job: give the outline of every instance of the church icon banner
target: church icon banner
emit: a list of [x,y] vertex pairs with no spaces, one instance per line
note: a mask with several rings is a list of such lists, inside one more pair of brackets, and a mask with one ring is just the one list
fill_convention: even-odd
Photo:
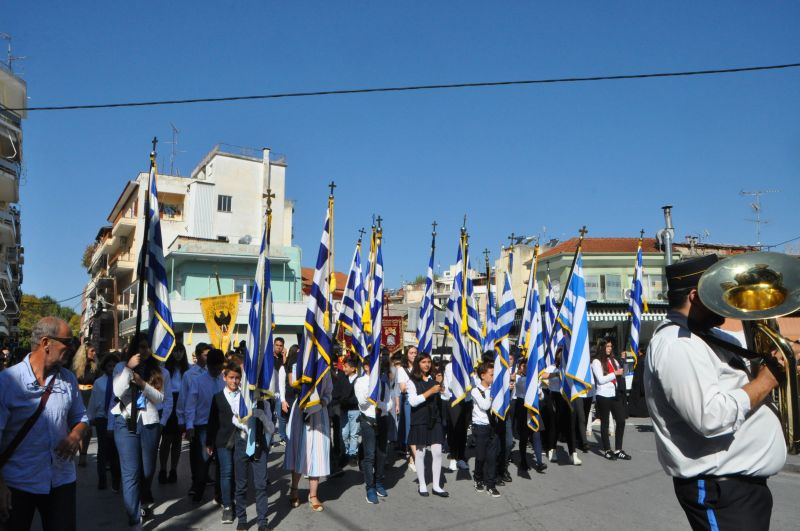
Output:
[[241,295],[239,292],[230,294],[199,298],[201,309],[212,346],[226,352],[228,351],[230,345],[231,335],[235,327],[239,302]]

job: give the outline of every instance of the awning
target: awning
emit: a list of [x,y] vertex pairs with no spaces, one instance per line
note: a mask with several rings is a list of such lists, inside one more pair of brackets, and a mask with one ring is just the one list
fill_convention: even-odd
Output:
[[[620,321],[625,322],[630,320],[630,315],[625,311],[597,309],[588,309],[588,321]],[[642,321],[660,321],[665,319],[667,312],[665,311],[658,310],[653,312],[649,312],[642,315]]]

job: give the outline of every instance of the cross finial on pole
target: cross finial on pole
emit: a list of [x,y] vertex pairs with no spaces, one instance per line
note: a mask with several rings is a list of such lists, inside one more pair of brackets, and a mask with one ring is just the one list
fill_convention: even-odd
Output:
[[361,243],[363,236],[366,232],[364,228],[363,227],[359,229],[359,238],[358,242]]
[[157,137],[154,136],[152,140],[152,150],[154,154],[156,151],[158,141]]
[[337,186],[335,183],[335,181],[331,181],[328,186],[330,189],[330,195],[332,198],[334,194],[334,190]]
[[587,235],[588,231],[588,230],[586,226],[584,224],[579,231],[581,240],[582,239],[584,239],[586,233]]
[[381,224],[383,220],[383,219],[379,214],[376,219],[378,229],[381,229]]
[[510,242],[510,246],[513,246],[516,240],[516,234],[513,232],[508,237],[508,238]]
[[437,233],[436,230],[436,226],[437,228],[438,224],[436,221],[433,221],[432,226],[432,235],[435,237]]
[[644,229],[641,229],[640,234],[640,240],[643,239],[643,238],[645,231]]
[[483,253],[485,257],[485,261],[488,269],[489,264],[489,260],[490,252],[488,248],[485,248],[483,252]]

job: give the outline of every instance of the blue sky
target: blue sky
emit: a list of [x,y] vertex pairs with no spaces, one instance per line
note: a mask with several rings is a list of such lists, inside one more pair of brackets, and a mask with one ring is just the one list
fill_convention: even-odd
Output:
[[[763,243],[771,244],[799,236],[797,200],[800,196],[800,69],[710,77],[311,98],[133,109],[32,113],[24,124],[25,175],[20,194],[26,254],[24,292],[65,298],[80,292],[88,277],[79,264],[83,247],[93,239],[126,181],[146,167],[150,138],[170,139],[170,121],[181,130],[178,167],[185,175],[216,142],[270,148],[288,156],[287,196],[296,199],[295,236],[308,262],[317,252],[329,179],[337,181],[337,269],[347,269],[359,226],[368,226],[373,211],[384,217],[386,281],[391,288],[425,271],[431,220],[439,221],[438,258],[443,267],[454,259],[460,222],[466,212],[474,251],[488,247],[495,257],[510,232],[569,238],[585,223],[593,236],[636,236],[642,227],[651,236],[663,223],[660,206],[672,203],[678,238],[708,230],[712,242],[752,243],[756,240],[747,198],[738,196],[740,189],[781,189],[781,193],[764,196]],[[576,2],[555,7],[543,2],[253,2],[220,0],[168,2],[7,2],[0,30],[12,34],[32,106],[200,97],[342,88],[669,71],[800,62],[800,4],[736,2]]]

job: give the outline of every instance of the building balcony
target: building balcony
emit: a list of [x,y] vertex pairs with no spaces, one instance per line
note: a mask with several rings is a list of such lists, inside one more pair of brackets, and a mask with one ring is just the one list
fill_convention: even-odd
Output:
[[15,214],[9,210],[0,210],[0,244],[8,246],[17,246],[17,233],[16,229],[17,221]]
[[112,229],[112,236],[115,237],[123,236],[124,237],[130,237],[134,232],[136,228],[137,223],[137,219],[132,217],[121,217],[115,224]]
[[19,192],[18,165],[3,158],[0,158],[0,202],[15,203],[19,201]]
[[109,260],[109,271],[112,275],[116,275],[122,273],[130,272],[134,270],[136,265],[134,254],[129,251],[123,253],[119,253]]

